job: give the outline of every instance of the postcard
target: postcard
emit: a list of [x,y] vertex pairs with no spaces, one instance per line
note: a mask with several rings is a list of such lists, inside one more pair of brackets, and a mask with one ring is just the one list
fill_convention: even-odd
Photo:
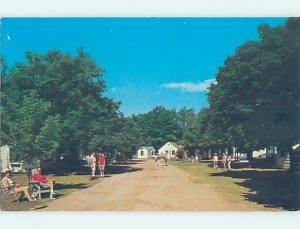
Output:
[[1,68],[1,147],[0,162],[1,176],[0,209],[6,211],[139,211],[193,212],[222,211],[298,211],[300,207],[300,157],[299,56],[300,18],[294,17],[204,17],[88,17],[43,18],[7,17],[0,20],[1,44],[0,48]]

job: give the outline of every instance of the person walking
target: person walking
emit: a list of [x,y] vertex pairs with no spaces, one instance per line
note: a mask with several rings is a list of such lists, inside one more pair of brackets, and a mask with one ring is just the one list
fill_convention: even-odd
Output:
[[104,154],[103,153],[99,155],[98,160],[98,165],[100,173],[100,177],[104,177],[105,168],[106,162],[106,158]]
[[218,168],[218,156],[216,152],[213,157],[213,168],[217,170]]
[[156,167],[158,166],[158,159],[159,159],[157,154],[155,154],[154,157],[154,159]]
[[92,173],[91,175],[91,179],[94,180],[96,176],[96,157],[94,152],[90,155],[89,162],[91,169]]
[[231,170],[231,162],[232,160],[231,155],[228,155],[227,160],[228,170]]
[[163,160],[165,164],[165,166],[168,166],[167,162],[168,160],[168,154],[167,150],[164,154],[163,152]]

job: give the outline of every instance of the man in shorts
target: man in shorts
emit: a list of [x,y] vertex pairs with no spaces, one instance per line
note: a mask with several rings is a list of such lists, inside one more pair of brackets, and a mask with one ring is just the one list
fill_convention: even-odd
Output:
[[94,180],[96,177],[96,157],[94,151],[90,156],[89,160],[89,164],[90,166],[92,171],[91,180]]
[[106,159],[104,154],[100,154],[98,158],[98,165],[100,173],[100,177],[104,177],[104,173],[105,169]]

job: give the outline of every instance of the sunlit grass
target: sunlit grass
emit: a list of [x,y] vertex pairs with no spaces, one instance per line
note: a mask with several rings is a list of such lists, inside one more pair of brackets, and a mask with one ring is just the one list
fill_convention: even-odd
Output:
[[202,163],[194,164],[177,162],[173,164],[188,173],[192,175],[191,178],[192,182],[197,183],[201,183],[210,185],[215,190],[222,195],[222,197],[237,204],[242,203],[246,200],[247,201],[275,209],[296,210],[300,210],[300,179],[299,174],[291,174],[287,171],[276,169],[243,168],[238,169],[234,169],[231,171],[220,169],[216,170],[210,167],[208,163]]
[[217,177],[211,176],[211,174],[218,173],[222,173],[226,172],[222,169],[214,170],[215,169],[209,167],[208,164],[204,163],[191,164],[189,163],[173,163],[181,169],[195,176],[191,177],[193,183],[204,183],[209,185],[217,191],[223,192],[222,193],[223,197],[227,199],[234,200],[239,200],[242,194],[245,193],[250,192],[250,190],[244,187],[238,185],[236,184],[242,182],[247,180],[242,178],[241,178],[221,177],[223,176]]

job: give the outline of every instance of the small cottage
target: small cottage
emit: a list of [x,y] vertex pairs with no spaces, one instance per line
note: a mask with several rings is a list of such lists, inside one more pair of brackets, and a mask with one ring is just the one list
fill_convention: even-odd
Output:
[[168,142],[164,144],[159,150],[159,155],[167,154],[167,157],[170,158],[174,158],[176,157],[176,153],[180,147],[175,143],[173,142]]
[[137,159],[147,159],[152,158],[155,153],[155,148],[152,146],[143,146],[139,148],[137,152]]

